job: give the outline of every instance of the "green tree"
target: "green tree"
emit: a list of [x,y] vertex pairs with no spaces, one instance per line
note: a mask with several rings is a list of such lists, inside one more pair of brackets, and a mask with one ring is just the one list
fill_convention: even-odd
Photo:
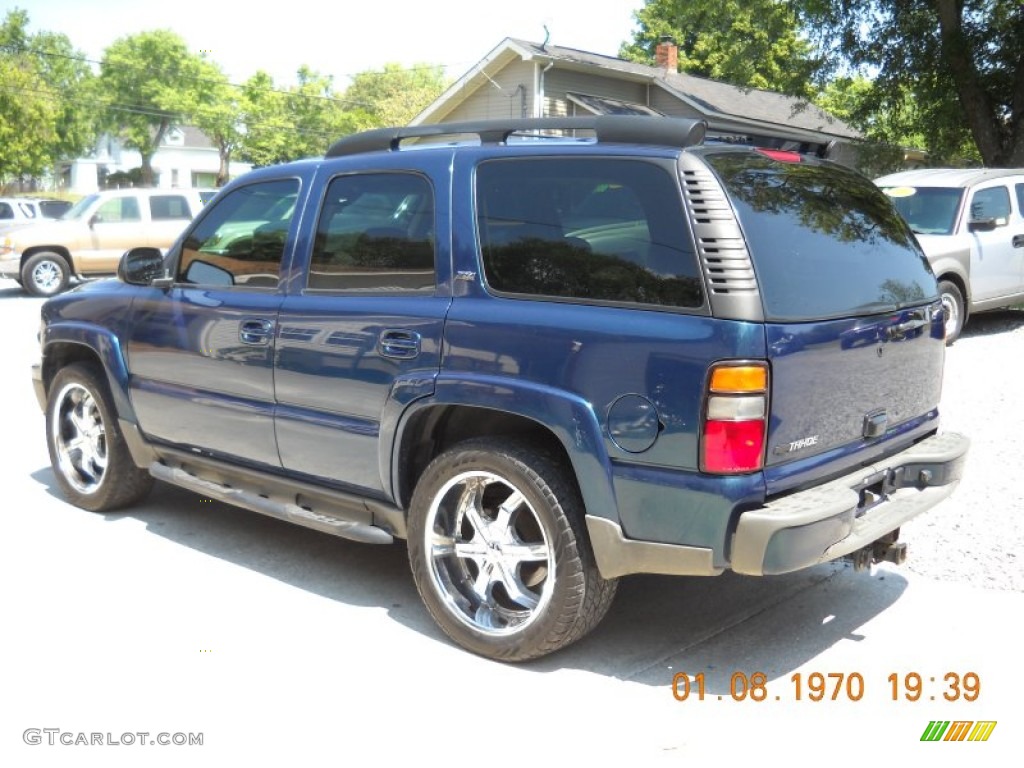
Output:
[[48,96],[45,84],[37,75],[13,58],[2,56],[0,60],[0,165],[0,182],[12,177],[39,176],[50,165],[52,159],[47,148],[56,142],[56,131],[57,111],[54,100]]
[[772,90],[807,98],[815,93],[815,75],[821,63],[813,56],[813,48],[801,34],[798,18],[787,3],[774,0],[646,0],[645,6],[634,13],[638,27],[633,40],[621,46],[620,55],[624,58],[643,63],[653,63],[656,45],[662,37],[671,37],[679,47],[679,69],[686,73],[719,80],[740,86]]
[[276,88],[270,75],[262,71],[256,73],[243,86],[240,104],[244,127],[240,145],[240,155],[258,167],[314,156],[321,156],[335,139],[359,129],[358,116],[345,110],[342,101],[334,91],[332,79],[303,66],[297,72],[297,84],[285,89]]
[[338,138],[359,129],[355,117],[344,110],[343,103],[334,90],[332,78],[320,74],[304,65],[297,72],[298,83],[290,88],[285,97],[285,107],[292,126],[288,159],[323,155],[331,143]]
[[405,125],[439,96],[449,84],[441,65],[416,64],[408,68],[396,63],[387,63],[381,71],[367,71],[356,74],[344,95],[346,108],[356,118],[359,129]]
[[138,150],[142,157],[141,171],[143,183],[151,186],[154,182],[152,157],[171,128],[182,124],[212,98],[214,84],[203,79],[208,74],[199,55],[190,53],[183,39],[170,30],[153,30],[120,38],[107,48],[102,58],[100,81],[109,101],[108,111],[110,124],[120,135],[127,145]]
[[94,105],[94,77],[88,65],[65,35],[43,31],[33,34],[28,33],[29,16],[24,10],[15,9],[6,13],[0,29],[0,130],[0,174],[20,176],[38,176],[60,159],[79,155],[95,141],[97,130],[96,111]]
[[861,120],[872,114],[886,114],[910,126],[923,137],[927,149],[937,161],[969,152],[972,141],[987,166],[1024,166],[1024,4],[1017,0],[793,0],[806,27],[835,71],[852,70],[872,77],[874,86],[860,101],[856,113]]
[[240,145],[243,138],[241,109],[242,95],[240,89],[230,84],[222,69],[216,64],[204,59],[200,66],[200,77],[204,84],[203,98],[198,99],[191,121],[217,146],[219,157],[219,168],[216,181],[217,186],[223,186],[229,179],[229,171],[232,154]]

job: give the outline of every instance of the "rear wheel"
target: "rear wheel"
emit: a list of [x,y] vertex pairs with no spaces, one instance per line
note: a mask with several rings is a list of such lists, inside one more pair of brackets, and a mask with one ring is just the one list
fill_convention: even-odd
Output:
[[59,370],[50,387],[46,419],[47,442],[53,469],[62,492],[75,505],[94,511],[115,509],[143,498],[150,490],[154,479],[134,464],[119,428],[107,386],[98,367],[87,363],[76,363]]
[[583,637],[599,622],[611,605],[618,582],[601,578],[585,535],[582,504],[577,489],[557,460],[533,445],[512,440],[477,439],[460,444],[437,457],[424,472],[414,492],[409,518],[409,551],[412,570],[421,597],[436,622],[455,642],[478,654],[505,661],[522,661],[551,653]]
[[31,255],[24,263],[21,274],[21,282],[24,288],[32,295],[46,297],[52,296],[65,290],[69,284],[70,276],[70,268],[67,262],[61,255],[51,252],[41,252]]
[[938,285],[945,318],[945,327],[946,343],[951,344],[958,338],[962,330],[964,322],[964,298],[958,286],[951,281],[943,280]]

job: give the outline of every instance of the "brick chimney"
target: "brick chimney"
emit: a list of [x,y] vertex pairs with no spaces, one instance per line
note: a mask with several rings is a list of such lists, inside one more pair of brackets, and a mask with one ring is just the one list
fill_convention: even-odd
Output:
[[673,73],[678,71],[678,48],[675,42],[671,37],[663,36],[659,41],[656,47],[655,56],[657,66]]

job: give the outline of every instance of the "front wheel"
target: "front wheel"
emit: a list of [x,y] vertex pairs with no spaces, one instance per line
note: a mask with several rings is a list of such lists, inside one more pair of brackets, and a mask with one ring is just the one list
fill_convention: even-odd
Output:
[[947,346],[951,344],[960,336],[964,322],[964,310],[965,304],[963,296],[957,285],[949,281],[944,280],[939,282],[938,286],[945,317],[945,333]]
[[618,582],[600,577],[584,529],[582,504],[577,488],[558,461],[533,444],[511,440],[476,439],[461,443],[438,456],[425,470],[415,489],[409,515],[409,556],[419,594],[436,622],[455,642],[480,655],[504,661],[523,661],[555,651],[585,636],[609,610]]
[[65,290],[68,286],[70,279],[70,268],[67,261],[58,254],[50,252],[40,252],[33,255],[26,260],[22,268],[21,277],[21,282],[24,288],[32,295],[44,297],[52,296]]
[[78,506],[93,511],[103,511],[117,508],[141,499],[149,492],[153,482],[152,476],[134,464],[119,428],[106,383],[98,367],[85,363],[76,363],[59,370],[50,386],[46,418],[47,441],[51,462],[58,484],[67,499]]

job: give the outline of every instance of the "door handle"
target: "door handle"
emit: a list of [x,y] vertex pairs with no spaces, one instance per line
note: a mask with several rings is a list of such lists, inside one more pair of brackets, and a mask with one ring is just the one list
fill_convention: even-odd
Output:
[[1024,235],[1015,235],[1012,240],[1012,244],[1014,248],[1024,248]]
[[420,334],[413,331],[398,329],[388,329],[381,332],[379,339],[379,349],[381,356],[397,359],[412,359],[418,356],[420,352],[421,339]]
[[249,319],[242,322],[239,329],[239,338],[242,343],[253,345],[267,345],[271,340],[274,328],[274,322],[266,319]]

